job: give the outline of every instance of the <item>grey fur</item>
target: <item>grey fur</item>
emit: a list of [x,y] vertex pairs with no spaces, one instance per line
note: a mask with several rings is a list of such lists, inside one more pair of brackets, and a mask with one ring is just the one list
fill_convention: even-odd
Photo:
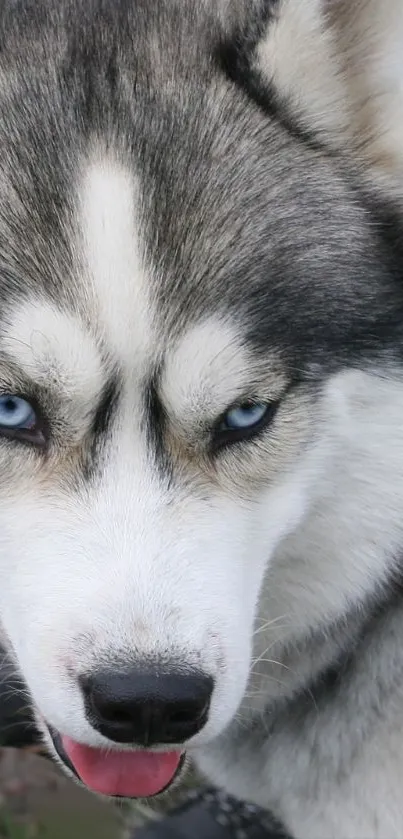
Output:
[[[249,688],[238,717],[199,757],[200,767],[231,792],[272,810],[298,839],[396,839],[403,833],[403,806],[393,787],[389,800],[385,792],[399,770],[403,781],[403,653],[403,618],[400,585],[403,538],[400,503],[403,479],[394,473],[388,489],[389,448],[400,447],[401,366],[403,359],[403,233],[399,202],[357,158],[351,142],[333,144],[267,77],[255,56],[282,4],[251,3],[238,14],[223,4],[219,15],[213,3],[184,0],[4,0],[0,5],[0,296],[6,321],[17,302],[37,294],[84,318],[100,345],[104,364],[104,390],[114,409],[93,426],[103,445],[91,447],[78,481],[79,487],[101,472],[103,447],[119,401],[119,362],[97,330],[84,281],[77,206],[79,173],[94,141],[113,149],[139,182],[139,224],[157,312],[159,344],[144,376],[144,410],[151,448],[170,486],[182,481],[174,453],[164,450],[165,420],[158,408],[164,353],[184,329],[213,314],[236,323],[242,346],[252,353],[251,377],[275,356],[283,375],[282,394],[298,402],[300,414],[321,412],[323,391],[332,378],[360,375],[356,398],[364,437],[366,404],[374,426],[381,423],[383,398],[388,419],[371,449],[350,446],[335,483],[316,499],[307,522],[281,543],[264,580],[257,619],[275,621],[257,638],[255,656],[263,671],[252,670]],[[277,633],[273,599],[288,602],[285,592],[297,580],[303,599],[323,574],[321,562],[337,566],[353,545],[355,526],[363,552],[382,555],[382,572],[351,597],[343,594],[332,612],[330,583],[320,610],[321,587],[315,590],[313,615],[300,628],[297,609],[286,614],[286,629]],[[308,431],[294,431],[304,450],[314,444],[320,422],[332,424],[328,416],[315,417]],[[342,499],[359,496],[357,520],[347,520]],[[367,521],[383,517],[398,534],[390,543],[381,522]],[[294,443],[291,435],[278,443],[285,460]],[[373,763],[376,759],[381,779],[377,798]],[[106,390],[113,369],[113,388]]]

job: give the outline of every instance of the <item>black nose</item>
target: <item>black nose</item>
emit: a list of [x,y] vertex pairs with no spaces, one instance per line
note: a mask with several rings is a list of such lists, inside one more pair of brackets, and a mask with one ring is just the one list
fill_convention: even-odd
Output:
[[81,685],[85,699],[86,717],[94,728],[111,741],[124,744],[134,744],[145,747],[167,744],[180,744],[199,732],[206,724],[213,687],[213,681],[210,677],[195,671],[173,671],[165,672],[154,670],[142,671],[138,669],[127,672],[104,672],[81,678]]

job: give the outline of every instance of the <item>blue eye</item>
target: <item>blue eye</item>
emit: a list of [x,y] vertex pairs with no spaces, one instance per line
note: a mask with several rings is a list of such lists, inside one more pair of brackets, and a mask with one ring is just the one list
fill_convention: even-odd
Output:
[[7,429],[30,429],[36,424],[36,414],[29,402],[19,397],[11,395],[0,396],[0,426]]
[[222,426],[229,430],[234,430],[249,429],[260,423],[265,416],[269,406],[263,403],[260,404],[246,403],[228,411],[223,418],[222,422]]
[[218,449],[236,442],[240,442],[250,440],[266,427],[267,427],[275,415],[278,405],[277,403],[245,402],[228,410],[221,418],[217,424],[213,433],[212,444],[214,449]]
[[4,437],[8,437],[18,441],[40,445],[45,444],[45,438],[38,419],[37,413],[30,402],[18,396],[11,394],[0,395],[0,435]]

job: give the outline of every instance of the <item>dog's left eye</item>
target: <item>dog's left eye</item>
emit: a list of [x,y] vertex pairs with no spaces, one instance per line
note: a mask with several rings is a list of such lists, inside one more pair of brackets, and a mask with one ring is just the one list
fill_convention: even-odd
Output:
[[245,402],[228,410],[220,419],[216,426],[213,435],[213,444],[216,449],[234,442],[251,439],[254,436],[269,424],[273,418],[277,408],[276,403]]
[[40,428],[37,413],[31,403],[21,397],[11,394],[0,395],[0,435],[14,439],[17,441],[26,442],[34,444],[44,444],[44,436]]
[[229,430],[238,430],[251,428],[260,423],[266,414],[268,406],[264,404],[245,403],[228,411],[223,418],[222,422],[222,426]]

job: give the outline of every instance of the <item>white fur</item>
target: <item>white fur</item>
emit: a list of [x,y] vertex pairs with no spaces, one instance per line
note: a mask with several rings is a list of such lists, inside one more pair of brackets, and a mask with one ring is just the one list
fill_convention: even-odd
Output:
[[[105,742],[86,723],[76,674],[123,656],[135,661],[150,653],[169,656],[179,652],[183,661],[199,664],[217,679],[209,724],[188,748],[196,755],[224,729],[242,702],[252,658],[263,653],[271,632],[252,637],[258,596],[266,573],[259,611],[260,620],[273,620],[273,642],[288,640],[345,611],[346,604],[367,594],[386,574],[390,558],[402,543],[403,465],[403,392],[400,375],[393,379],[358,372],[339,375],[329,382],[310,419],[316,426],[316,441],[281,479],[268,477],[266,487],[241,498],[221,491],[203,474],[201,493],[198,482],[168,491],[148,460],[134,393],[128,388],[99,486],[70,495],[56,482],[38,483],[36,465],[26,458],[24,483],[12,477],[2,484],[0,523],[4,549],[0,582],[0,604],[5,628],[40,713],[61,732],[96,746]],[[382,826],[391,824],[389,835],[398,837],[402,822],[393,783],[389,783],[385,806],[375,796],[375,782],[369,757],[364,754],[348,786],[330,790],[324,779],[316,790],[315,806],[307,808],[304,799],[293,792],[304,769],[304,751],[296,764],[284,745],[274,768],[268,760],[264,785],[259,784],[251,764],[250,773],[224,770],[227,787],[264,805],[269,794],[285,802],[283,810],[297,837],[336,836],[340,821],[337,802],[343,798],[343,835],[350,839],[367,836],[383,838],[374,821],[388,807]],[[234,332],[214,320],[200,329],[210,336],[210,346],[222,347],[222,376],[227,371],[225,347],[234,348]],[[166,365],[171,409],[179,418],[187,397],[185,376],[181,392],[169,378],[170,363]],[[292,670],[289,683],[273,664],[273,696],[290,690],[301,675]],[[218,760],[211,761],[207,752],[200,764],[221,782],[223,776]],[[189,335],[172,358],[186,358]],[[203,369],[199,367],[200,391],[195,402],[200,406],[204,387]],[[10,458],[20,456],[3,449],[4,475]],[[42,324],[49,337],[54,313]],[[377,749],[375,739],[367,744],[369,756]],[[398,752],[388,765],[400,766]],[[195,394],[193,376],[188,384]],[[247,364],[240,376],[246,380]],[[387,748],[382,738],[379,748]]]
[[[184,424],[187,435],[193,423],[196,433],[200,433],[200,423],[204,421],[213,422],[227,407],[241,399],[257,385],[256,379],[261,378],[264,382],[264,398],[274,401],[278,398],[286,384],[280,361],[272,354],[269,371],[266,357],[259,367],[242,343],[241,338],[234,324],[226,323],[222,318],[212,317],[188,329],[168,356],[164,371],[162,390],[163,399],[172,417],[179,426]],[[251,381],[250,370],[253,365],[255,381]]]
[[[289,697],[303,685],[314,663],[301,657],[297,640],[308,636],[309,631],[347,612],[351,605],[378,589],[389,570],[392,556],[399,559],[403,528],[400,512],[402,503],[403,433],[400,418],[403,407],[403,390],[400,375],[393,380],[357,372],[339,375],[328,385],[323,404],[327,433],[298,476],[299,484],[308,485],[307,470],[317,478],[311,484],[309,503],[306,498],[301,522],[272,554],[261,597],[254,643],[254,661],[249,689],[239,715],[247,720],[251,709],[260,712],[271,697]],[[381,698],[384,715],[368,732],[364,740],[358,731],[362,724],[357,697],[343,706],[342,699],[328,715],[312,707],[312,727],[305,733],[279,733],[266,741],[245,741],[236,753],[226,741],[199,757],[200,766],[216,783],[223,783],[235,795],[275,808],[296,839],[386,839],[398,839],[402,835],[403,815],[399,782],[403,772],[402,691],[395,685]],[[370,681],[382,683],[370,644],[362,663],[361,691],[371,692]],[[267,522],[281,511],[268,504],[266,511]],[[348,756],[356,741],[360,743],[358,755]],[[330,635],[327,646],[330,655],[332,640]],[[346,778],[336,773],[339,765]],[[260,526],[264,532],[263,510]],[[314,665],[320,667],[320,654]]]
[[138,232],[139,223],[136,207],[136,179],[128,167],[98,150],[91,161],[85,165],[80,191],[81,224],[84,241],[84,255],[93,291],[95,304],[99,309],[99,322],[106,331],[107,346],[129,364],[134,355],[144,354],[149,349],[152,332],[152,302],[149,298],[148,284]]
[[3,367],[6,359],[38,385],[55,386],[70,397],[74,394],[77,399],[85,399],[90,406],[99,395],[103,382],[103,374],[101,354],[95,337],[90,334],[78,317],[66,311],[62,311],[49,301],[33,297],[19,306],[15,306],[4,314],[2,333],[0,339]]

